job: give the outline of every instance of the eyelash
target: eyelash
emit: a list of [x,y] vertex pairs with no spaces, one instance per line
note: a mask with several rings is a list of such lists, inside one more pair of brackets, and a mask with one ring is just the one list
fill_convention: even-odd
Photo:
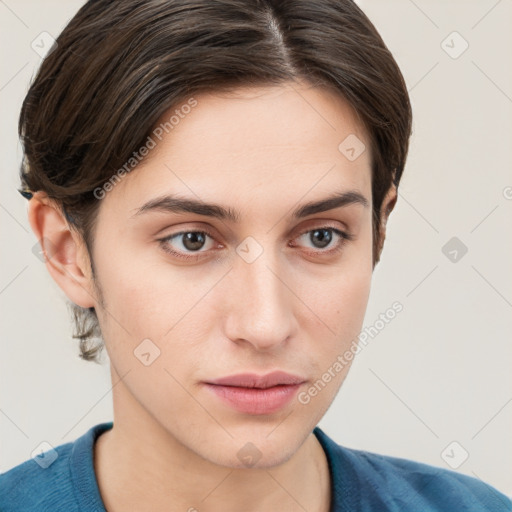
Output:
[[[206,229],[198,230],[192,230],[181,231],[157,240],[164,251],[169,254],[177,258],[190,261],[196,261],[202,258],[205,251],[198,252],[192,255],[185,255],[182,253],[171,249],[168,243],[172,239],[184,234],[191,233],[199,233],[204,234],[213,239],[215,239],[212,233]],[[307,230],[299,234],[296,238],[299,238],[304,235],[317,230],[328,230],[337,234],[340,238],[340,242],[332,249],[311,251],[316,255],[333,255],[339,253],[344,247],[347,242],[353,240],[354,236],[347,232],[342,231],[332,226],[322,226]]]

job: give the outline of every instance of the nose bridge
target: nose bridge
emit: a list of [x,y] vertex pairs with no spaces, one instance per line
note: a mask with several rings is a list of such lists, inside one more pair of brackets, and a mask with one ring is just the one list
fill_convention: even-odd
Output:
[[247,245],[242,244],[236,249],[239,256],[235,260],[231,274],[231,290],[233,298],[227,320],[226,333],[232,341],[245,340],[259,349],[269,349],[283,342],[290,336],[293,320],[293,314],[290,291],[284,283],[286,279],[281,275],[279,259],[271,249],[261,247],[259,255],[254,251],[259,250],[254,241],[249,240]]

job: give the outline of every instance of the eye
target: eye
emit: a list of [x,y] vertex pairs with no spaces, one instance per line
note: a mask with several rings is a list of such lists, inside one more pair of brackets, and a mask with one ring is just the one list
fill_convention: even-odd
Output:
[[[302,240],[313,245],[314,253],[319,254],[332,254],[341,250],[347,241],[353,240],[353,235],[330,226],[323,226],[305,232],[299,236],[296,240]],[[325,250],[325,248],[331,246],[330,249]]]
[[[210,249],[218,245],[210,232],[203,230],[191,230],[179,232],[157,240],[164,251],[170,254],[174,257],[189,260],[197,260]],[[339,252],[347,241],[354,239],[353,235],[330,226],[323,226],[303,232],[296,240],[302,240],[313,244],[314,251],[308,251],[318,255],[330,255]],[[290,246],[295,247],[297,243],[291,243]],[[332,248],[326,250],[324,249],[332,245]]]
[[[207,252],[208,248],[207,239],[211,238],[210,246],[214,246],[213,237],[208,231],[195,231],[191,230],[189,231],[183,231],[158,240],[162,249],[166,252],[171,254],[176,257],[186,259],[197,259],[201,253]],[[171,244],[175,239],[174,243],[178,250],[173,249]],[[200,250],[207,246],[206,250]],[[199,253],[197,255],[192,253]]]

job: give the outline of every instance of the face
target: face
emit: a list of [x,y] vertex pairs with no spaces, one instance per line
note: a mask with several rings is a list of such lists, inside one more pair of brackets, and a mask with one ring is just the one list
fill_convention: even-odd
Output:
[[[195,96],[196,104],[161,138],[139,166],[126,175],[101,199],[93,251],[96,274],[104,302],[104,309],[95,303],[115,378],[124,377],[114,388],[115,421],[163,433],[201,457],[224,466],[243,467],[245,451],[256,460],[255,467],[269,467],[285,461],[295,453],[330,406],[349,369],[350,359],[338,357],[349,350],[361,329],[370,289],[372,269],[371,155],[368,148],[355,159],[338,147],[349,135],[370,147],[369,141],[348,104],[328,90],[297,85],[240,89],[234,93]],[[242,386],[212,384],[219,379],[244,374],[266,375],[277,370],[295,376],[295,384],[282,380],[252,383],[269,389],[248,390]],[[176,199],[218,205],[214,208],[179,208]],[[346,199],[316,208],[302,207],[344,195]]]

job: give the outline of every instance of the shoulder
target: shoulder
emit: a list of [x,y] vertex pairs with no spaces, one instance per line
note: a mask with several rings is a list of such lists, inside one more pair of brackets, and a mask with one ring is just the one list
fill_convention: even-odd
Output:
[[471,511],[488,512],[512,511],[512,503],[510,499],[489,485],[478,479],[454,471],[404,459],[355,450],[349,450],[346,457],[351,459],[366,483],[374,488],[376,493],[384,492],[392,503],[403,507],[415,505],[418,509],[432,511]]
[[94,474],[91,470],[93,466],[93,443],[99,432],[107,428],[109,424],[100,424],[92,428],[76,440],[52,448],[50,446],[39,454],[0,474],[0,512],[55,512],[59,511],[73,512],[81,510],[82,498],[81,493],[86,485],[88,491],[90,485],[94,490],[95,484]]
[[455,510],[459,512],[512,512],[512,500],[491,486],[478,479],[446,469],[406,459],[382,455],[365,451],[346,448],[336,443],[318,428],[314,432],[326,451],[331,468],[334,488],[340,499],[348,496],[357,510],[403,511],[420,510],[424,512],[451,512]]
[[73,443],[66,443],[27,460],[4,473],[0,474],[0,511],[7,512],[16,510],[25,511],[44,511],[66,506],[68,511],[74,511],[76,506],[72,490],[69,466],[69,458]]

